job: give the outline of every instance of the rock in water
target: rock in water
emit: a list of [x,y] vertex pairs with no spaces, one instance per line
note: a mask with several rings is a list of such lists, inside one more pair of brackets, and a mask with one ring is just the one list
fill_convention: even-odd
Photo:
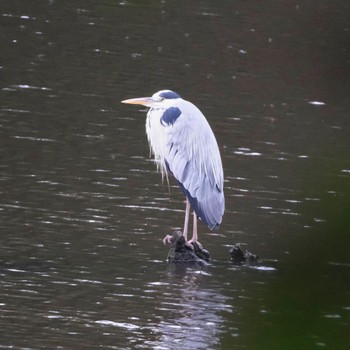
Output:
[[232,247],[229,252],[231,256],[232,262],[235,264],[250,263],[255,264],[253,263],[258,263],[260,262],[260,258],[256,255],[253,254],[246,250],[244,252],[241,248],[240,245],[235,243]]
[[210,259],[210,255],[208,251],[204,249],[199,243],[195,242],[191,244],[187,243],[181,231],[174,231],[170,240],[170,247],[167,259],[169,262],[176,263],[207,263]]

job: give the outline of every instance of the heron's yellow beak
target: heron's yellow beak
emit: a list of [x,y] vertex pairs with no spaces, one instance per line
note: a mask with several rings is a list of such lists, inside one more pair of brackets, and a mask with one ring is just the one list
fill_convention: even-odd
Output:
[[143,97],[141,98],[134,98],[121,101],[122,103],[131,104],[135,104],[147,106],[151,106],[154,102],[154,100],[150,97]]

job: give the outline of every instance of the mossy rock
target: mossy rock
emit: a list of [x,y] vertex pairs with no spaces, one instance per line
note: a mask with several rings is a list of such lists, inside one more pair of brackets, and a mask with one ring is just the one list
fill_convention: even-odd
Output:
[[174,231],[170,240],[170,247],[168,255],[167,260],[172,263],[206,263],[210,260],[210,256],[209,252],[202,247],[198,242],[194,242],[191,244],[186,242],[181,231]]
[[231,257],[232,262],[237,265],[239,265],[243,263],[248,263],[253,264],[258,263],[260,262],[260,258],[258,256],[253,254],[246,250],[242,250],[239,243],[235,243],[231,248],[229,252]]

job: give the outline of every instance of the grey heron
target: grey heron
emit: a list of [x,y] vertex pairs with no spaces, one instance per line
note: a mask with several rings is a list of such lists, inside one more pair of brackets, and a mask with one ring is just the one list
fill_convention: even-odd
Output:
[[[187,242],[189,220],[191,207],[193,211],[193,236],[187,243],[198,242],[197,219],[201,220],[212,230],[218,228],[222,221],[225,205],[223,186],[223,168],[219,148],[214,134],[202,112],[192,103],[183,99],[176,93],[170,90],[162,90],[149,97],[135,98],[123,100],[122,103],[143,105],[149,108],[146,120],[146,131],[149,144],[157,165],[163,176],[168,177],[169,172],[174,176],[186,198],[186,206],[183,235]],[[167,235],[163,240],[164,244],[169,241],[171,236]]]

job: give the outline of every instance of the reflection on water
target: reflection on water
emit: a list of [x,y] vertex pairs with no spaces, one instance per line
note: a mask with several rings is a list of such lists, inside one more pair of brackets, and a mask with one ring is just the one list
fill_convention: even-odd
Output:
[[[161,336],[155,341],[146,343],[153,348],[175,348],[179,346],[190,349],[207,348],[214,348],[214,346],[219,344],[220,336],[223,330],[224,319],[219,315],[224,311],[231,311],[232,306],[226,303],[227,299],[216,290],[211,290],[200,285],[206,282],[202,278],[203,271],[194,271],[194,273],[181,276],[181,280],[171,278],[170,283],[162,285],[161,292],[162,297],[159,301],[158,311],[167,313],[167,318],[160,320],[159,324],[153,330]],[[173,288],[175,283],[179,288],[177,297],[174,301]],[[153,284],[159,285],[159,281]]]
[[[8,333],[2,336],[3,344],[11,344],[15,335],[27,334],[32,326],[36,328],[20,344],[35,345],[40,338],[47,339],[47,346],[60,344],[67,346],[73,342],[77,342],[81,348],[85,348],[84,338],[87,330],[92,341],[104,340],[104,344],[114,344],[118,348],[134,344],[144,347],[161,348],[173,348],[177,345],[192,349],[218,344],[224,325],[224,320],[220,313],[232,311],[227,299],[216,289],[206,286],[210,273],[199,270],[182,271],[178,273],[164,271],[164,262],[148,265],[156,281],[147,281],[137,273],[133,276],[114,277],[112,270],[110,280],[96,278],[90,267],[77,265],[67,267],[67,261],[57,268],[54,262],[47,262],[41,264],[38,262],[28,263],[23,266],[14,266],[2,268],[2,278],[1,287],[5,302],[1,304],[3,321],[17,320],[17,324],[8,325]],[[12,303],[21,303],[22,307],[18,310],[11,307]],[[159,268],[163,271],[159,274],[155,271]]]
[[[27,2],[14,0],[2,4],[0,19],[2,37],[0,137],[0,347],[18,349],[58,348],[165,349],[310,349],[314,348],[349,349],[349,303],[349,162],[348,81],[348,5],[310,1],[306,4],[260,4],[226,1],[219,4],[210,1],[188,2],[184,8],[170,1],[148,3],[97,1],[79,4],[67,1],[47,1]],[[146,95],[169,87],[198,105],[208,118],[220,145],[225,173],[226,210],[221,231],[211,232],[201,225],[201,240],[214,259],[206,268],[182,266],[176,268],[165,263],[167,251],[160,241],[163,236],[182,224],[184,200],[174,181],[163,185],[149,154],[144,128],[145,110],[131,111],[118,102],[130,96]],[[235,241],[263,258],[260,266],[233,266],[229,260],[229,247]]]
[[[199,285],[205,282],[202,277],[203,271],[192,271],[186,275],[182,274],[177,276],[172,273],[165,278],[154,282],[149,282],[144,287],[144,302],[153,306],[152,312],[147,313],[145,323],[140,316],[140,311],[134,310],[127,322],[120,322],[120,317],[115,320],[99,320],[95,322],[103,326],[105,332],[114,333],[121,329],[125,331],[129,344],[143,344],[143,347],[162,349],[175,348],[179,346],[194,349],[212,347],[219,343],[219,337],[223,327],[224,320],[219,313],[226,311],[231,311],[231,306],[226,303],[226,298],[215,291]],[[111,296],[115,302],[123,297],[129,298],[133,295],[121,294]],[[153,295],[157,295],[155,303]]]

